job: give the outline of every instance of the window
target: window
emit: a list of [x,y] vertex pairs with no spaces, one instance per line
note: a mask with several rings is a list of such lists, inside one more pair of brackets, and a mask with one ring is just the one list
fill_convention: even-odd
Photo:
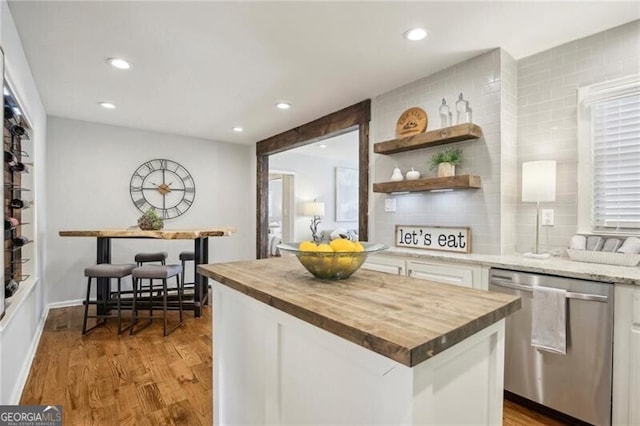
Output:
[[640,75],[626,78],[590,86],[579,90],[579,115],[578,119],[580,128],[579,149],[579,232],[587,232],[625,234],[640,234]]

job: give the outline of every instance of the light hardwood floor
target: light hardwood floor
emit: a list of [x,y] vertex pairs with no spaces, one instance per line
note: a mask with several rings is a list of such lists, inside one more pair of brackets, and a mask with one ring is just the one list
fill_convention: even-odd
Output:
[[[118,338],[113,320],[82,338],[82,306],[50,310],[20,403],[27,405],[63,405],[64,425],[151,425],[181,425],[192,426],[212,424],[212,351],[211,308],[207,305],[202,318],[194,319],[191,313],[187,313],[185,324],[166,338],[162,338],[162,322],[158,320],[134,336],[124,335]],[[506,400],[503,419],[505,426],[554,425],[563,424]]]

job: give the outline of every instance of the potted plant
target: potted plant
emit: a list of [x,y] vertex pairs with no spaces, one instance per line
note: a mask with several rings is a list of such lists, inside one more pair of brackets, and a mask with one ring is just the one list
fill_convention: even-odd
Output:
[[431,161],[432,169],[437,167],[438,171],[437,176],[440,177],[455,176],[455,166],[460,164],[462,160],[462,151],[457,148],[451,147],[433,155]]
[[137,222],[138,226],[141,230],[159,230],[163,228],[163,218],[159,216],[155,209],[148,209],[144,214],[139,217]]

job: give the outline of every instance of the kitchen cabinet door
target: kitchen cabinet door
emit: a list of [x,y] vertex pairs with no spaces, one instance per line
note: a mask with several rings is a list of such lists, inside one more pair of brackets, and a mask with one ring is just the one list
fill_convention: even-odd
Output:
[[409,261],[407,264],[407,275],[411,277],[469,288],[476,288],[480,289],[482,286],[482,278],[481,280],[482,269],[480,265],[459,264],[448,262],[423,261],[419,262]]
[[613,366],[612,425],[640,425],[640,406],[637,402],[640,398],[640,287],[617,284],[615,289]]

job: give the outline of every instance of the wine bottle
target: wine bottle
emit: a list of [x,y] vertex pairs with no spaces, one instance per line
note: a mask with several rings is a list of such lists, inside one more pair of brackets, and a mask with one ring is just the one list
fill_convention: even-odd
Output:
[[19,236],[14,238],[13,239],[13,246],[16,247],[21,247],[25,245],[29,242],[29,238],[25,236]]
[[9,166],[13,165],[17,163],[17,158],[14,153],[6,150],[4,152],[4,161],[9,164]]
[[10,203],[10,207],[16,209],[21,209],[29,207],[31,204],[31,202],[24,201],[16,198],[17,199],[12,199]]
[[9,167],[11,171],[16,172],[28,172],[28,168],[25,164],[21,162],[18,162],[14,164],[9,164]]
[[5,283],[5,298],[8,298],[14,295],[18,290],[19,286],[18,282],[13,279],[12,279]]
[[10,130],[11,134],[14,136],[21,136],[25,135],[26,131],[25,128],[19,125],[13,125]]

